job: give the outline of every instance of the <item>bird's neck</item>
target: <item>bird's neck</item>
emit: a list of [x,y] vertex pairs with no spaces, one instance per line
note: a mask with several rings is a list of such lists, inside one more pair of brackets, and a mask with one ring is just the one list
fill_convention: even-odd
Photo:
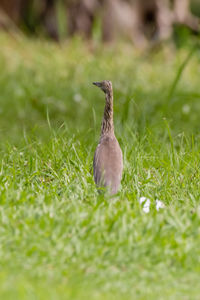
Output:
[[110,92],[106,93],[106,103],[105,105],[103,118],[102,123],[101,132],[101,136],[106,134],[110,133],[114,134],[113,114],[113,94],[111,90]]

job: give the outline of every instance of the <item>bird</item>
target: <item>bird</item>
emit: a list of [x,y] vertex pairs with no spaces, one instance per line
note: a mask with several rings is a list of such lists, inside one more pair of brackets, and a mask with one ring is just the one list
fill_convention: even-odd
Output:
[[123,165],[123,158],[122,151],[118,142],[115,136],[114,130],[113,115],[113,95],[112,82],[108,80],[105,80],[100,82],[93,82],[93,84],[101,89],[105,94],[105,105],[102,123],[101,126],[101,131],[100,140],[95,152],[93,162],[93,170],[94,180],[98,188],[106,188],[108,194],[112,195],[117,193],[119,189],[122,177]]

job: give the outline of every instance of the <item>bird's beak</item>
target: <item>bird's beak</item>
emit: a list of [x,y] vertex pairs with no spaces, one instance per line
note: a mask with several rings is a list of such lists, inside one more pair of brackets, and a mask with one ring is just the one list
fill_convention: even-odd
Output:
[[93,82],[93,84],[99,87],[101,87],[101,82]]

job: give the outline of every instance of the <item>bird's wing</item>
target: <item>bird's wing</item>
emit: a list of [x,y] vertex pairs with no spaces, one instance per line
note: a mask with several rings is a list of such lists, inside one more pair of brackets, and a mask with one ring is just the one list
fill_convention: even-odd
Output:
[[94,178],[97,185],[109,186],[118,185],[119,185],[121,178],[123,165],[122,160],[122,153],[118,143],[115,137],[114,138],[106,137],[99,143],[95,152],[93,164],[94,172]]
[[93,165],[94,179],[96,184],[99,185],[103,184],[103,177],[102,162],[101,164],[102,160],[102,153],[104,152],[102,148],[103,148],[101,144],[98,144],[98,145],[95,152],[94,156]]

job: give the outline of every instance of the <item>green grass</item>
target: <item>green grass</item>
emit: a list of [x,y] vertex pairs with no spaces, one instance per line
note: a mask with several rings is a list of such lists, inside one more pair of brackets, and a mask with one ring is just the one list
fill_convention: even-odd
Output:
[[[190,49],[173,50],[169,47],[149,55],[137,53],[130,45],[116,45],[112,47],[95,46],[92,50],[77,39],[59,46],[34,40],[27,40],[21,37],[13,38],[0,34],[0,41],[0,215],[0,299],[116,299],[199,299],[200,253],[200,167],[199,118],[200,112],[199,49],[187,60]],[[93,80],[112,79],[114,90],[114,111],[116,134],[124,154],[124,171],[120,192],[112,199],[97,194],[92,175],[92,161],[95,148],[98,142],[105,95],[92,85]],[[143,212],[138,200],[142,196],[150,197],[152,204],[149,215]],[[162,200],[167,207],[157,212],[154,203],[156,199]]]

